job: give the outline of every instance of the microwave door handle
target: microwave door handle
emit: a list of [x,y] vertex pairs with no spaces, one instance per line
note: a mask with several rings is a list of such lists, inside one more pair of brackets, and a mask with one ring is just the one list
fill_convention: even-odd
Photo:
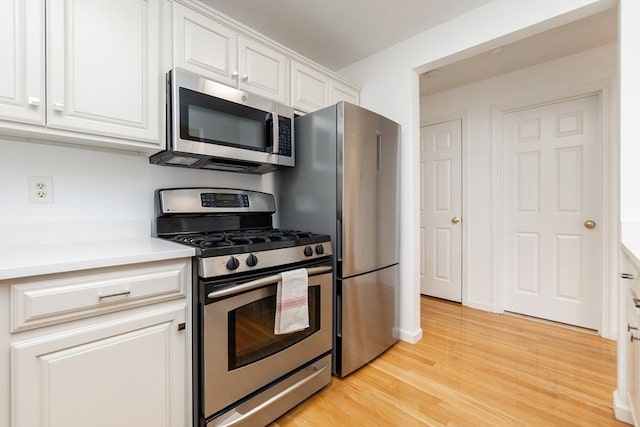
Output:
[[279,148],[279,122],[278,115],[275,111],[272,114],[272,118],[273,126],[272,124],[273,132],[273,140],[272,153],[275,154],[279,154],[280,149]]

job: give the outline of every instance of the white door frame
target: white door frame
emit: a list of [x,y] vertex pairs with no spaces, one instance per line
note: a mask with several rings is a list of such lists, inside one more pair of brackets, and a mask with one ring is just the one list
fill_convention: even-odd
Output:
[[[468,239],[469,227],[465,223],[468,217],[468,197],[467,193],[468,185],[467,181],[469,176],[468,169],[469,165],[468,140],[468,125],[467,112],[465,111],[426,119],[420,121],[420,128],[438,124],[454,120],[461,120],[461,143],[462,147],[461,154],[461,185],[462,209],[461,214],[463,226],[462,229],[461,277],[462,287],[462,297],[461,304],[467,306],[468,302],[467,290],[468,288],[468,270],[467,266],[468,254]],[[422,262],[422,248],[420,248],[420,256],[419,261]],[[420,181],[420,188],[424,184]]]
[[598,81],[585,85],[516,101],[512,103],[492,106],[492,159],[493,163],[492,190],[493,223],[492,242],[493,312],[504,313],[504,228],[503,223],[504,201],[504,167],[503,162],[504,144],[501,125],[505,114],[520,110],[543,106],[547,104],[595,95],[598,96],[601,140],[600,155],[602,172],[601,200],[602,206],[602,287],[601,291],[602,299],[601,316],[599,332],[604,338],[616,339],[618,333],[617,322],[617,275],[619,239],[618,235],[619,201],[619,163],[617,159],[619,144],[616,138],[611,138],[611,90],[609,81]]

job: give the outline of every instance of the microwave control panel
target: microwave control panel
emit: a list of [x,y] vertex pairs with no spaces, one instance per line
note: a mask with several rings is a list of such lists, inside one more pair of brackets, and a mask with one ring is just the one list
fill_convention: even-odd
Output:
[[292,145],[292,134],[293,136],[291,125],[292,121],[290,118],[279,116],[278,118],[279,134],[279,150],[278,154],[291,157],[292,153],[291,147]]

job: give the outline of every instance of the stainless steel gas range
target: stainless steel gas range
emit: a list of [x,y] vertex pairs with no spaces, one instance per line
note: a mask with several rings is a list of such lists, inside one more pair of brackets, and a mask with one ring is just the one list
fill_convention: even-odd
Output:
[[[156,195],[156,236],[198,248],[194,260],[193,305],[193,322],[194,426],[264,426],[328,384],[331,378],[333,283],[332,248],[329,236],[300,231],[274,229],[271,222],[275,207],[273,195],[254,191],[213,188],[177,188],[157,190]],[[309,326],[299,331],[281,334],[274,333],[277,287],[282,284],[282,273],[304,268],[308,277],[307,300]]]

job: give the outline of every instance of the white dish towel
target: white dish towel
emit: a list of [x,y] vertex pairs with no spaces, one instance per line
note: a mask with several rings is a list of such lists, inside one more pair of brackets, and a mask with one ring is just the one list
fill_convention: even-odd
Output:
[[281,279],[277,284],[275,321],[274,334],[284,334],[299,331],[309,327],[308,296],[308,273],[306,269],[302,268],[281,273]]

